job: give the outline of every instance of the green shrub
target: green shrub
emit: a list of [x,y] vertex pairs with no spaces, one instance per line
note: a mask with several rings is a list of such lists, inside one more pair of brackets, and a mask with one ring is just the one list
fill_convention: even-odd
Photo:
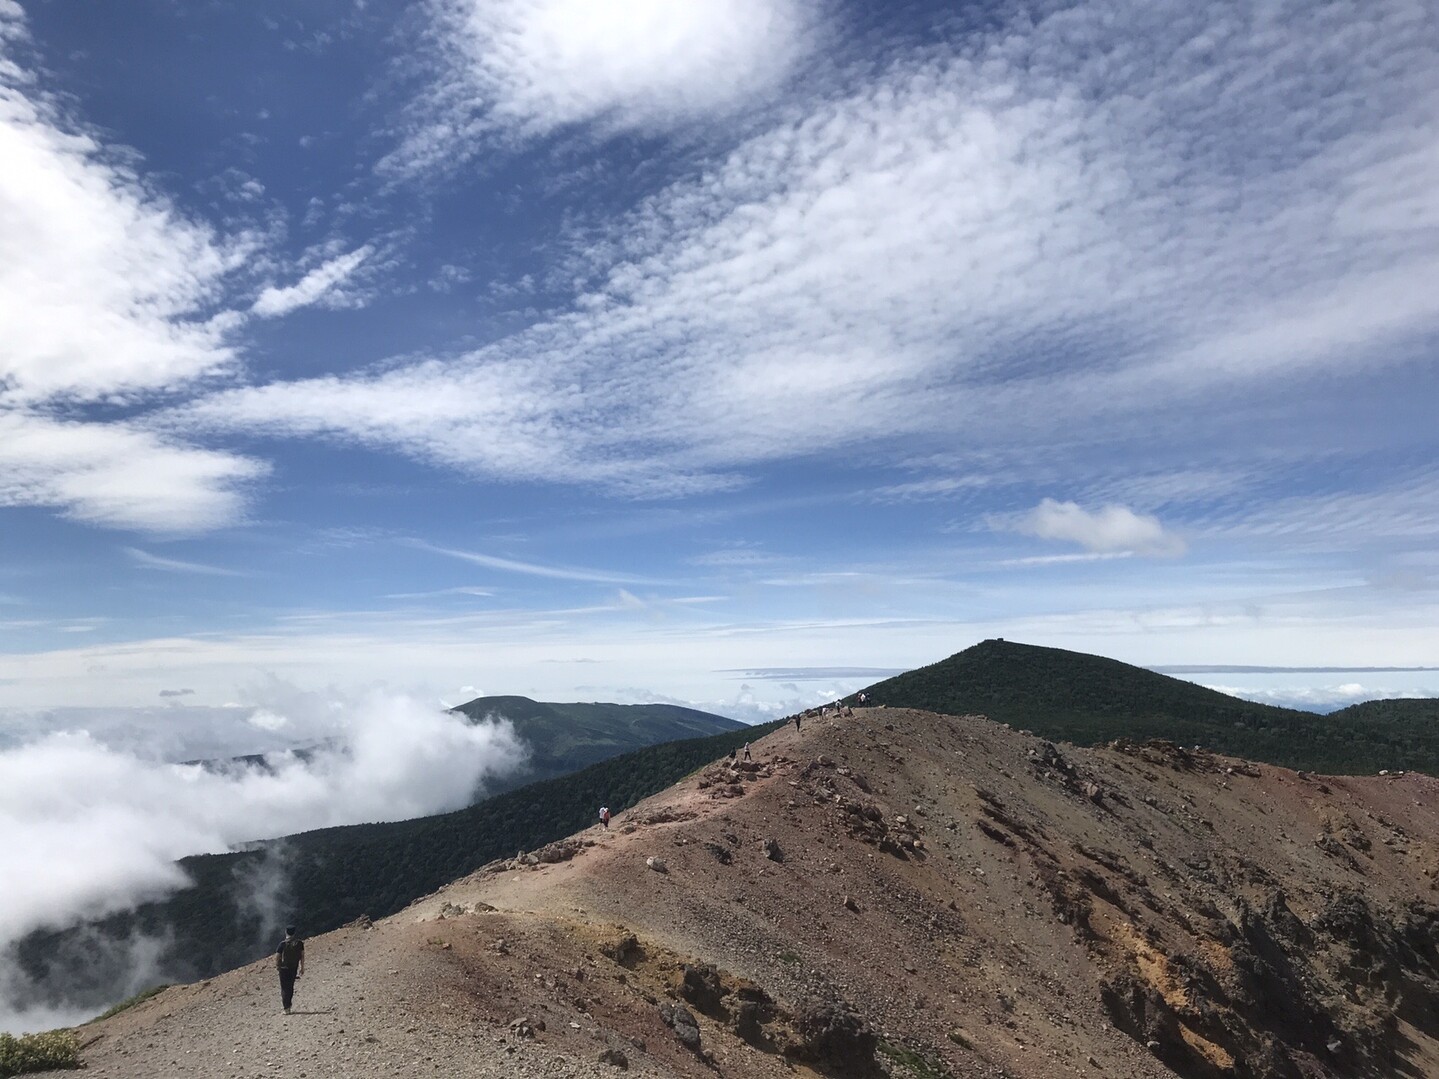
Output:
[[43,1033],[18,1036],[0,1033],[0,1078],[55,1069],[74,1069],[80,1067],[78,1042],[70,1030],[56,1030]]

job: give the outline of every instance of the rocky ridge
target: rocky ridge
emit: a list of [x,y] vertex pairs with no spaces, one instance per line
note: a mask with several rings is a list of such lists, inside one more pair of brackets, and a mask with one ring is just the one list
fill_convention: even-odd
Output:
[[754,746],[754,762],[719,761],[598,829],[481,868],[391,918],[312,939],[294,1016],[280,1015],[272,970],[264,962],[165,993],[79,1033],[94,1076],[532,1076],[937,1076],[1042,1079],[1060,1076],[1318,1079],[1439,1075],[1439,781],[1417,773],[1359,778],[1309,775],[1159,742],[1077,750],[975,718],[875,708],[774,733]]

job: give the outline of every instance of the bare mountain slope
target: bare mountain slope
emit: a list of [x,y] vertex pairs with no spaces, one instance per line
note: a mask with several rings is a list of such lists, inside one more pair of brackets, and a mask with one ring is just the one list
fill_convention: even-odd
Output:
[[683,1076],[1246,1077],[1439,1076],[1439,915],[1432,883],[1439,864],[1439,782],[1425,775],[1323,778],[1162,745],[1062,748],[982,719],[873,708],[772,734],[757,745],[751,770],[719,762],[598,829],[522,858],[485,867],[376,925],[351,927],[312,940],[295,1016],[280,1015],[273,972],[263,963],[164,993],[114,1018],[80,1029],[92,1076],[596,1076]]

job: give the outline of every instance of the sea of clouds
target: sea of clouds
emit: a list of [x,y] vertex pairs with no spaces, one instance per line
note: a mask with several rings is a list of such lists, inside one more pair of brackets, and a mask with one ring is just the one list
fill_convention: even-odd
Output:
[[[499,718],[478,723],[410,697],[376,693],[357,700],[297,693],[284,700],[231,713],[258,741],[286,736],[306,750],[270,753],[263,764],[228,763],[223,767],[178,763],[154,756],[144,745],[126,745],[113,728],[101,736],[87,729],[31,730],[0,750],[0,958],[32,930],[70,926],[163,897],[189,884],[175,860],[191,854],[222,852],[248,842],[334,825],[404,819],[447,811],[470,804],[488,781],[513,772],[528,753],[509,722]],[[0,1031],[33,1030],[88,1017],[26,1010],[25,989],[12,970],[0,980]]]

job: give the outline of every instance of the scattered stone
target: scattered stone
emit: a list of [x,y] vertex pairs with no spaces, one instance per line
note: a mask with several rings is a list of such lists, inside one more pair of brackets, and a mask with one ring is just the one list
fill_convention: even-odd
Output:
[[583,848],[583,844],[576,839],[570,838],[550,843],[536,851],[535,856],[538,862],[548,864],[555,864],[573,859]]
[[700,1046],[700,1029],[692,1013],[682,1005],[665,1004],[660,1006],[660,1017],[667,1026],[671,1027],[682,1044],[694,1051],[698,1051]]
[[621,1070],[628,1070],[628,1059],[624,1052],[616,1048],[609,1048],[600,1052],[597,1058],[598,1063],[610,1065]]
[[667,865],[663,860],[656,856],[651,856],[646,859],[646,866],[655,872],[663,874],[667,872]]
[[782,862],[784,859],[783,853],[777,841],[772,838],[766,838],[761,845],[766,858],[772,861],[778,862]]
[[860,909],[859,905],[855,899],[849,895],[845,895],[842,900],[843,906],[852,911],[858,913]]

